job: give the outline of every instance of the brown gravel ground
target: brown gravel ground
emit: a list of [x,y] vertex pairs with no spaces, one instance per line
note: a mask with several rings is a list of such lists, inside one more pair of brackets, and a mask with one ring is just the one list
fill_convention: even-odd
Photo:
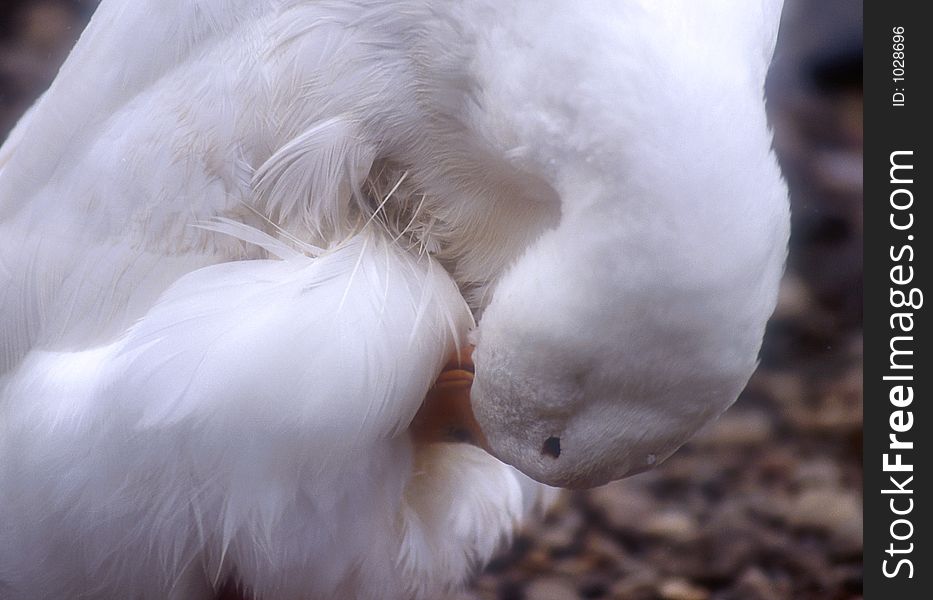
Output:
[[[656,470],[592,491],[567,494],[542,522],[527,528],[458,600],[569,600],[577,598],[629,600],[836,600],[861,598],[862,581],[861,420],[862,392],[861,281],[862,183],[861,3],[853,0],[788,0],[781,40],[769,87],[769,103],[776,134],[775,145],[791,188],[794,228],[788,274],[762,352],[762,365],[735,407]],[[6,0],[0,10],[0,138],[50,81],[95,6],[96,0]]]

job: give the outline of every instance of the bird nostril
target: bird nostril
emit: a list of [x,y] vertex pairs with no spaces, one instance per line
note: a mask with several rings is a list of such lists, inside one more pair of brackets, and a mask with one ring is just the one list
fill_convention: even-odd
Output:
[[542,447],[542,454],[548,455],[555,459],[559,457],[561,452],[560,439],[559,437],[549,437],[544,443]]

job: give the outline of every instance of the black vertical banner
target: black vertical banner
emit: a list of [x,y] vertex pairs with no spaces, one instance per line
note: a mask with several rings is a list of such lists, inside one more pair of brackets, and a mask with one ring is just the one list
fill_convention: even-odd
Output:
[[933,235],[933,199],[930,182],[933,177],[933,146],[930,142],[933,107],[929,80],[933,65],[933,24],[922,15],[928,3],[900,0],[865,2],[865,143],[864,176],[865,185],[864,442],[865,503],[864,596],[868,600],[905,600],[933,598],[933,565],[929,561],[933,539],[929,516],[933,510],[933,490],[933,408],[933,359],[929,351],[931,331],[928,302],[932,302],[930,240]]

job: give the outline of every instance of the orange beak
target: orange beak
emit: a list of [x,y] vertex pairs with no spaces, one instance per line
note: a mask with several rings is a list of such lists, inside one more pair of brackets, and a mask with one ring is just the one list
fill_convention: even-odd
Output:
[[468,346],[460,351],[448,361],[434,385],[429,391],[411,426],[412,439],[417,443],[456,442],[469,443],[488,450],[487,441],[473,414],[470,401],[470,391],[474,376],[474,366],[472,360],[472,346]]

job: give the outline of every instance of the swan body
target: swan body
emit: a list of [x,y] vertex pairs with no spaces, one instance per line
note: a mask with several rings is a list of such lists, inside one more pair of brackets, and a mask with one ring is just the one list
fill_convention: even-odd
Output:
[[[104,0],[55,82],[12,132],[0,156],[0,598],[213,598],[221,584],[233,580],[260,599],[433,598],[460,585],[550,492],[546,485],[595,486],[656,465],[733,402],[754,369],[765,323],[774,306],[788,235],[787,193],[771,150],[761,91],[777,33],[781,2],[531,2],[380,0]],[[469,341],[476,345],[472,408],[490,453],[471,445],[413,440],[408,427],[448,356]]]

